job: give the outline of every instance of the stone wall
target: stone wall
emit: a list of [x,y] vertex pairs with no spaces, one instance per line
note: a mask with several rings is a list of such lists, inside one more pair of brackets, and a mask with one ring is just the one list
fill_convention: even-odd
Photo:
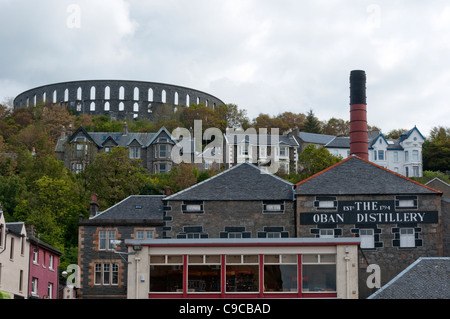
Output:
[[170,238],[187,238],[189,233],[200,233],[203,238],[226,238],[230,232],[235,233],[242,233],[242,238],[265,238],[269,232],[280,233],[281,237],[295,237],[294,208],[294,202],[290,201],[284,201],[284,212],[263,212],[263,201],[207,201],[203,202],[203,213],[183,213],[182,209],[183,201],[168,201],[165,210],[165,237]]
[[[299,237],[319,237],[319,228],[333,229],[336,237],[359,237],[359,229],[374,229],[375,249],[360,249],[359,259],[360,271],[359,277],[360,283],[359,287],[360,297],[364,298],[375,291],[367,288],[366,281],[369,275],[366,271],[368,264],[376,264],[380,266],[381,272],[381,285],[385,284],[420,257],[438,257],[443,255],[441,200],[439,195],[417,195],[417,208],[411,211],[437,211],[439,223],[394,222],[349,224],[337,223],[322,223],[302,225],[300,219],[301,213],[321,213],[336,212],[336,210],[318,210],[314,203],[316,202],[316,196],[297,196],[297,233]],[[358,196],[335,196],[336,201],[391,201],[395,199],[395,195],[371,195]],[[399,247],[399,229],[404,227],[414,228],[416,247],[406,248]],[[355,214],[355,212],[346,212],[346,214]],[[402,211],[410,211],[403,209]]]

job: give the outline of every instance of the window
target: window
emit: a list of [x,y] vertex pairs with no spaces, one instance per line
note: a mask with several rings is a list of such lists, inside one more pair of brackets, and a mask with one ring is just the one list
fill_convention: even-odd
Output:
[[113,248],[111,242],[113,240],[115,240],[116,234],[116,233],[117,232],[109,230],[111,231],[99,231],[99,250],[113,250]]
[[267,155],[267,149],[264,145],[264,147],[262,146],[261,145],[259,149],[260,155],[261,158],[265,158]]
[[47,297],[48,299],[52,299],[53,297],[53,285],[52,283],[48,283],[47,292]]
[[150,239],[154,238],[154,231],[152,230],[140,230],[136,231],[136,238],[139,239]]
[[118,285],[119,281],[119,264],[115,263],[96,263],[94,267],[94,271],[95,273],[94,277],[95,279],[94,284],[97,285]]
[[280,157],[287,157],[288,153],[288,151],[287,147],[280,147],[279,154]]
[[374,159],[376,162],[377,158],[377,152],[375,149],[373,152]]
[[417,166],[413,166],[413,176],[418,177],[419,177],[419,167]]
[[167,156],[167,145],[159,145],[159,158],[166,158]]
[[407,151],[405,151],[405,162],[409,162],[409,152]]
[[336,291],[336,256],[327,254],[306,254],[302,256],[302,288],[303,292],[313,292]]
[[334,238],[334,229],[320,229],[319,236],[320,234],[320,238]]
[[384,152],[383,150],[379,150],[378,153],[378,160],[384,160]]
[[336,210],[337,208],[337,202],[336,197],[322,197],[318,196],[314,202],[314,208],[315,206],[317,210]]
[[273,292],[297,292],[297,255],[264,255],[264,291]]
[[259,292],[259,276],[258,255],[226,255],[226,292]]
[[242,233],[240,232],[228,232],[230,233],[226,233],[228,234],[228,238],[242,238]]
[[399,160],[398,153],[396,150],[393,154],[393,158],[394,162],[398,162]]
[[201,234],[199,233],[188,233],[187,236],[188,239],[197,239],[201,238]]
[[221,259],[220,255],[190,255],[188,258],[188,286],[187,288],[189,292],[220,292],[221,284]]
[[396,202],[395,200],[396,205],[395,208],[398,209],[417,209],[418,203],[417,196],[396,196]]
[[203,201],[184,201],[182,205],[182,212],[185,213],[202,213],[204,212],[204,208]]
[[281,238],[281,232],[267,232],[267,238]]
[[140,147],[130,147],[129,150],[129,154],[131,155],[129,155],[131,159],[139,159],[140,157]]
[[36,278],[32,278],[31,287],[31,291],[32,295],[38,295],[38,279]]
[[360,247],[364,249],[370,249],[375,247],[374,238],[374,230],[372,229],[360,229],[359,231],[360,241],[361,239]]
[[33,264],[38,264],[38,249],[39,248],[35,247],[33,249]]
[[13,260],[14,258],[14,238],[11,238],[10,241],[10,259]]
[[284,201],[263,201],[263,212],[266,213],[283,213],[285,208]]
[[415,238],[414,229],[412,228],[401,228],[400,231],[400,247],[408,248],[409,247],[415,247]]
[[49,257],[49,269],[53,270],[53,255],[50,254]]
[[414,150],[413,149],[412,154],[413,161],[419,161],[419,152],[418,150]]
[[183,292],[183,256],[179,255],[151,255],[150,258],[150,292]]

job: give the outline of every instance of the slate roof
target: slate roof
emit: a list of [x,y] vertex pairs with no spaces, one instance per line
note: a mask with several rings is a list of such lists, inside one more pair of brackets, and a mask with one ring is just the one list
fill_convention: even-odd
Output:
[[330,142],[331,140],[335,138],[335,136],[329,135],[320,134],[304,132],[299,132],[298,135],[302,140],[306,143],[323,144],[324,145]]
[[105,220],[162,220],[163,216],[163,201],[164,195],[132,195],[102,212],[98,212],[96,216],[90,218],[90,220],[96,220],[98,221]]
[[21,233],[25,225],[25,223],[23,222],[8,222],[10,223],[6,223],[6,229],[18,235],[21,235]]
[[[165,131],[171,139],[171,135],[164,126],[156,133],[128,133],[124,135],[123,132],[87,132],[84,128],[80,126],[72,135],[68,137],[68,142],[70,142],[81,133],[81,134],[86,136],[90,141],[97,145],[97,147],[102,148],[107,141],[111,141],[118,146],[123,147],[127,147],[135,140],[143,147],[147,147],[152,144],[162,131]],[[56,152],[64,152],[64,144],[67,140],[59,138],[57,142],[55,149]],[[170,142],[174,144],[173,138]]]
[[367,298],[369,299],[450,299],[450,257],[421,257],[376,292]]
[[375,195],[380,194],[441,194],[441,192],[417,182],[356,156],[350,156],[342,161],[296,184],[296,195],[352,195],[371,194]]
[[274,175],[266,173],[256,166],[250,163],[246,162],[237,165],[204,181],[165,198],[165,200],[215,200],[219,201],[238,200],[293,200],[294,194],[293,189],[294,185]]

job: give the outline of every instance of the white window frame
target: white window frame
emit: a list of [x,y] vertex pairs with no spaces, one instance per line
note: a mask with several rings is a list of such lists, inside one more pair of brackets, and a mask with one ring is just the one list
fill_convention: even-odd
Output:
[[116,239],[116,231],[114,230],[100,230],[99,233],[99,250],[113,250],[113,247],[111,241]]
[[415,233],[414,228],[400,228],[400,247],[403,248],[412,248],[416,247],[415,244]]
[[359,236],[361,241],[360,243],[360,247],[363,249],[371,249],[375,248],[375,242],[374,233],[374,229],[360,229],[359,232]]
[[334,238],[335,232],[334,234],[334,229],[323,228],[319,230],[319,234],[320,238]]
[[129,157],[132,159],[140,159],[140,147],[130,147],[129,150]]

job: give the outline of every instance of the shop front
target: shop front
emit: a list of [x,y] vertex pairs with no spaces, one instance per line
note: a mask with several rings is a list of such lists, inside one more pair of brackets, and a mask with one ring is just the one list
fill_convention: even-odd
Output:
[[357,253],[359,240],[354,238],[327,239],[313,238],[287,238],[285,239],[212,239],[190,240],[161,239],[151,240],[127,240],[129,265],[128,270],[128,299],[157,298],[328,298],[358,298],[358,288]]

